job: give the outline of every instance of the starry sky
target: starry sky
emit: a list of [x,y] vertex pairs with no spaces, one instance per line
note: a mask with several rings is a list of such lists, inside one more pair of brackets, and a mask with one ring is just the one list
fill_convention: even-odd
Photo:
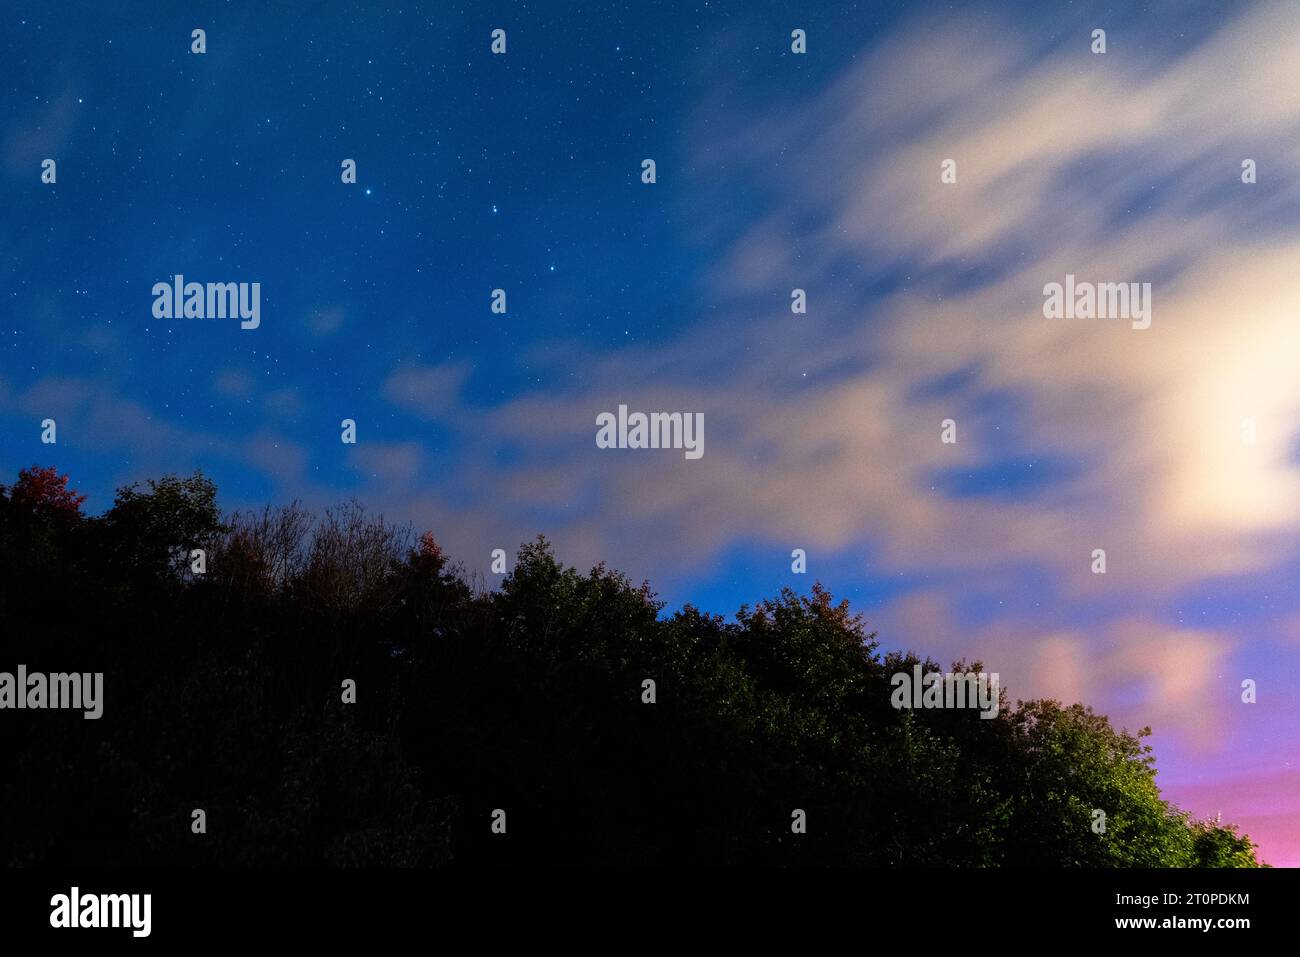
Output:
[[[120,484],[202,467],[230,510],[299,499],[318,508],[353,495],[391,519],[429,530],[467,567],[488,576],[490,553],[546,532],[564,560],[584,568],[602,559],[654,585],[671,610],[688,601],[718,613],[818,579],[864,614],[886,648],[912,648],[942,661],[981,657],[1013,696],[1087,701],[1130,730],[1152,725],[1164,793],[1190,811],[1243,824],[1272,864],[1300,866],[1300,496],[1300,151],[1300,14],[1286,4],[1087,4],[767,3],[437,4],[5,4],[0,27],[0,482],[33,463],[57,465],[101,512]],[[1065,277],[1153,283],[1153,324],[1043,318],[1042,287]],[[595,447],[596,416],[618,408],[704,413],[705,455]],[[262,322],[153,318],[151,287],[179,273],[199,282],[260,282]],[[40,443],[44,418],[58,422],[57,446]],[[807,315],[790,312],[793,288],[807,290]],[[792,549],[808,552],[808,574],[791,572]],[[1244,678],[1258,681],[1258,703],[1240,702]],[[357,422],[357,444],[340,442],[342,419]],[[1093,549],[1107,550],[1107,574],[1091,573]],[[794,28],[807,31],[807,54],[790,52]],[[57,160],[57,183],[40,182],[44,158]],[[1107,53],[1091,53],[1093,29],[1107,30]],[[942,420],[957,422],[957,443],[940,443]],[[343,159],[357,161],[357,183],[340,182]],[[492,289],[506,290],[506,314],[490,311]],[[1244,158],[1257,161],[1258,182],[1241,183]],[[207,52],[190,53],[193,29],[206,30]],[[656,160],[657,183],[641,182],[643,159]],[[507,53],[489,50],[495,28],[506,30]],[[958,181],[939,181],[949,157]]]

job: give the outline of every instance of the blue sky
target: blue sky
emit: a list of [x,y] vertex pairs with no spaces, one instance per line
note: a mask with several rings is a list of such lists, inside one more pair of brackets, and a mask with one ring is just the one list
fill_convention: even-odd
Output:
[[[1295,677],[1300,677],[1300,451],[1296,253],[1300,253],[1299,16],[1284,4],[1155,4],[1140,12],[1087,4],[854,4],[484,5],[432,11],[421,5],[328,4],[307,12],[218,4],[5,8],[0,35],[0,475],[33,464],[55,464],[102,511],[119,484],[202,467],[232,509],[299,498],[319,507],[353,494],[390,518],[430,530],[467,566],[487,573],[490,553],[544,533],[579,567],[605,558],[667,599],[719,612],[818,579],[865,614],[886,648],[911,647],[942,660],[982,657],[1013,695],[1086,700],[1131,729],[1152,724],[1166,793],[1194,811],[1244,823],[1274,863],[1300,863]],[[596,448],[595,416],[618,407],[704,413],[706,454]],[[1065,277],[1153,284],[1153,324],[1043,318],[1043,287]],[[198,282],[260,282],[262,323],[152,318],[151,286],[178,273]],[[1260,682],[1258,704],[1240,702],[1242,679]],[[58,445],[39,442],[45,417],[58,421]],[[507,54],[491,55],[489,32],[507,30]],[[808,54],[790,53],[793,28],[807,30]],[[790,313],[793,288],[807,290],[808,314]],[[342,419],[357,421],[357,445],[339,442]],[[792,549],[808,552],[808,574],[790,572]],[[1091,573],[1092,549],[1107,549],[1107,574]],[[189,52],[193,28],[207,30],[207,53]],[[357,160],[357,184],[340,182],[342,159]],[[1256,160],[1258,183],[1241,183],[1242,159]],[[44,158],[58,161],[56,184],[40,182]],[[642,159],[657,161],[657,183],[641,183]],[[1097,27],[1108,31],[1105,55],[1089,50]],[[507,293],[507,314],[489,311],[495,288]],[[952,418],[959,441],[941,443],[940,422]],[[952,158],[957,182],[940,182],[940,163]],[[1257,442],[1240,441],[1245,418],[1256,422]]]

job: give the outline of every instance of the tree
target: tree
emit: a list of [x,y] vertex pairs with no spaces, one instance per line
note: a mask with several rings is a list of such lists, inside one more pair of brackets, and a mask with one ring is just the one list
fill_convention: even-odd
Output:
[[[1135,735],[1113,729],[1106,717],[1079,703],[1066,707],[1053,700],[1023,702],[1010,717],[1014,746],[1009,763],[1001,768],[1002,785],[1015,797],[1008,840],[1010,860],[1030,866],[1148,867],[1187,866],[1191,863],[1191,837],[1183,814],[1162,799],[1156,784],[1153,750],[1141,740],[1152,732],[1146,727]],[[1104,814],[1104,830],[1094,830],[1098,810]]]
[[1193,859],[1191,866],[1209,868],[1252,867],[1264,866],[1258,862],[1256,854],[1257,846],[1246,836],[1238,833],[1237,825],[1224,825],[1217,821],[1192,821],[1190,825],[1193,842]]
[[0,593],[0,609],[15,601],[35,598],[44,589],[24,585],[56,565],[60,574],[71,580],[84,557],[83,531],[86,521],[80,510],[86,497],[68,487],[69,477],[58,473],[54,467],[33,467],[20,471],[17,482],[10,488],[0,487],[0,577],[14,587],[9,593]]
[[9,500],[15,506],[37,511],[52,512],[80,516],[80,509],[87,497],[68,487],[69,475],[59,475],[54,467],[34,466],[20,471],[18,481],[9,491]]
[[[893,673],[942,669],[911,652],[880,653],[876,632],[818,583],[807,596],[786,589],[726,619],[688,606],[669,615],[651,590],[600,564],[584,574],[563,564],[543,537],[524,545],[498,591],[476,592],[429,532],[418,538],[351,503],[317,518],[297,504],[220,519],[214,485],[200,474],[123,488],[103,518],[85,518],[61,477],[48,470],[20,480],[24,493],[0,495],[0,624],[16,661],[55,660],[104,671],[115,705],[111,722],[0,724],[0,749],[17,773],[0,776],[0,863],[63,865],[421,865],[430,864],[892,866],[1255,866],[1255,845],[1230,825],[1194,821],[1159,795],[1151,747],[1081,704],[1006,701],[991,719],[972,709],[897,709],[890,702]],[[221,841],[190,841],[186,813],[201,805],[224,820]],[[484,824],[482,808],[508,807],[511,840],[497,840]],[[207,575],[183,575],[185,551],[210,548]],[[791,834],[793,808],[807,812],[808,832]],[[356,702],[341,700],[342,680],[356,681]],[[953,672],[981,672],[984,664],[956,662]]]
[[119,489],[112,507],[103,518],[103,527],[114,568],[122,575],[160,582],[183,578],[189,566],[190,550],[197,548],[210,549],[224,529],[216,501],[217,490],[213,482],[197,471],[186,479],[171,475],[148,481],[144,489],[137,483]]

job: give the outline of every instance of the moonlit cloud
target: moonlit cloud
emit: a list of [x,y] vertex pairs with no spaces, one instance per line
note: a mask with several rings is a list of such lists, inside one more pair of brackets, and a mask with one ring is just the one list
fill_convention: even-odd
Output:
[[[673,343],[587,356],[586,389],[530,393],[496,409],[464,410],[476,431],[525,450],[505,492],[541,505],[595,477],[606,548],[631,535],[679,561],[704,563],[737,538],[756,537],[833,549],[869,536],[891,563],[972,570],[1027,561],[1048,565],[1068,591],[1177,589],[1210,575],[1247,572],[1269,564],[1295,532],[1300,475],[1291,458],[1300,382],[1291,369],[1300,334],[1291,318],[1300,290],[1300,234],[1261,243],[1251,224],[1291,198],[1300,163],[1277,148],[1300,123],[1300,91],[1291,80],[1296,25],[1283,13],[1265,9],[1239,21],[1182,58],[1162,64],[1057,55],[1026,63],[1023,45],[959,22],[931,23],[881,42],[853,71],[787,118],[739,117],[731,144],[767,175],[771,211],[736,240],[720,277],[738,305],[718,319],[702,320]],[[588,455],[595,414],[623,400],[639,407],[705,411],[710,441],[704,461]],[[1153,282],[1154,326],[1134,331],[1124,321],[1043,319],[1042,286],[1069,273],[1100,280]],[[936,491],[935,472],[978,468],[1017,453],[1074,463],[1072,474],[1017,502]],[[384,394],[414,410],[447,404],[460,380],[446,369],[401,369],[390,378]],[[1271,156],[1267,185],[1241,185],[1234,143],[1248,143]],[[854,284],[870,285],[885,266],[912,270],[914,279],[891,292],[854,302]],[[1114,223],[1116,205],[1160,188],[1180,194]],[[983,411],[991,397],[1009,396],[1021,415],[1014,429]],[[789,316],[787,291],[797,284],[812,290],[809,316]],[[1091,548],[1107,547],[1114,571],[1104,578],[1088,573]],[[951,289],[951,274],[972,261],[986,266],[969,288]],[[939,421],[951,417],[960,425],[957,447],[938,444]],[[939,162],[957,158],[959,183],[940,185]],[[924,394],[926,385],[955,375],[961,381],[944,394]],[[1240,439],[1246,417],[1259,426],[1255,446]],[[781,165],[773,160],[792,141],[807,145]],[[789,223],[818,223],[791,241]],[[1230,77],[1241,99],[1219,92]],[[1247,45],[1254,51],[1245,72],[1239,56]]]

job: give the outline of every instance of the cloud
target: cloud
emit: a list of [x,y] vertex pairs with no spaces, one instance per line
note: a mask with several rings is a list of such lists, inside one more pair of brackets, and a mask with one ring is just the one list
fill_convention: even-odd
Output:
[[286,387],[271,391],[265,397],[264,401],[267,411],[273,415],[285,419],[297,419],[303,415],[306,405],[299,389],[294,387]]
[[59,161],[74,131],[79,113],[75,95],[69,88],[49,101],[34,120],[25,125],[14,125],[6,136],[2,150],[6,171],[15,176],[30,176],[35,182],[40,174],[40,162],[47,157]]
[[1120,684],[1129,680],[1139,685],[1138,706],[1125,708],[1121,716],[1141,714],[1128,725],[1133,728],[1139,721],[1172,730],[1183,737],[1192,749],[1203,753],[1213,751],[1231,738],[1233,729],[1223,708],[1226,702],[1236,700],[1239,688],[1235,675],[1225,672],[1232,643],[1226,637],[1201,629],[1173,629],[1138,620],[1129,620],[1112,627],[1110,638],[1113,646],[1098,670],[1104,681]]
[[424,447],[419,443],[413,441],[394,443],[368,441],[357,445],[354,451],[355,465],[359,470],[386,486],[411,487],[421,474],[425,459]]
[[959,627],[949,600],[935,590],[907,595],[885,606],[873,620],[882,627],[885,647],[892,647],[904,635],[908,645],[945,663],[960,658],[983,661],[987,668],[998,672],[1011,701],[1052,698],[1067,704],[1081,702],[1110,717],[1114,725],[1134,732],[1149,725],[1161,733],[1165,741],[1202,760],[1237,739],[1243,731],[1241,714],[1228,710],[1239,702],[1240,677],[1233,661],[1242,643],[1225,632],[1202,628],[1172,627],[1147,612],[1130,612],[1088,627],[1051,626],[1049,614],[1010,613],[981,627]]
[[345,323],[347,316],[346,310],[340,307],[327,307],[316,310],[309,319],[308,326],[313,333],[320,337],[327,337],[338,331]]
[[[868,538],[893,567],[982,571],[1031,564],[1050,569],[1069,595],[1172,593],[1206,577],[1265,569],[1297,531],[1300,480],[1289,447],[1300,402],[1300,380],[1289,366],[1300,345],[1292,304],[1300,297],[1300,230],[1259,236],[1258,224],[1294,199],[1300,165],[1284,146],[1300,124],[1300,95],[1291,47],[1300,29],[1284,9],[1268,7],[1243,17],[1199,45],[1165,62],[1052,54],[1035,59],[1007,34],[954,20],[924,23],[883,41],[831,89],[775,116],[740,114],[699,153],[758,173],[769,211],[736,239],[716,279],[733,303],[672,341],[585,357],[582,389],[547,388],[494,408],[459,411],[484,441],[482,474],[490,477],[493,445],[519,453],[509,482],[483,481],[485,498],[544,509],[562,488],[588,487],[582,521],[594,520],[612,550],[634,540],[637,559],[704,566],[736,541],[760,539],[835,549]],[[704,411],[708,450],[698,463],[656,453],[593,452],[594,416],[621,402],[633,408]],[[1153,282],[1153,328],[1134,331],[1125,321],[1044,319],[1042,287],[1068,273],[1100,281]],[[985,468],[1013,455],[1070,462],[1069,475],[1023,497],[985,498],[935,487],[936,472]],[[464,374],[446,366],[401,368],[384,385],[389,400],[425,412],[456,402]],[[1272,156],[1269,186],[1239,183],[1241,150]],[[790,316],[787,295],[796,286],[809,289],[810,315]],[[1096,546],[1108,550],[1109,574],[1092,575],[1088,558]],[[959,422],[957,446],[938,442],[944,418]],[[939,182],[940,161],[957,159],[958,184]],[[1240,440],[1246,417],[1259,425],[1256,445]],[[960,385],[936,394],[924,386],[955,375]],[[885,275],[896,280],[866,300],[853,290],[878,286]],[[1013,418],[989,409],[999,397],[1012,404]],[[720,172],[705,160],[695,176]]]
[[389,375],[382,388],[383,397],[425,419],[440,419],[449,417],[458,405],[460,392],[469,374],[470,366],[465,363],[449,363],[437,366],[430,366],[407,363],[397,368]]
[[243,399],[251,398],[255,390],[255,384],[252,375],[245,370],[232,368],[219,371],[213,379],[213,388],[218,394],[232,398]]
[[[1156,599],[1214,576],[1266,569],[1295,538],[1299,487],[1288,444],[1300,405],[1300,381],[1287,366],[1300,343],[1291,305],[1300,297],[1300,230],[1260,242],[1252,224],[1289,200],[1300,166],[1277,146],[1300,121],[1300,93],[1264,93],[1293,69],[1287,43],[1298,31],[1291,19],[1264,9],[1166,64],[1025,57],[1026,46],[958,23],[924,25],[885,40],[828,91],[773,117],[743,114],[698,152],[760,169],[770,211],[737,238],[710,288],[726,290],[732,303],[671,341],[565,358],[583,368],[581,388],[555,382],[491,408],[464,402],[465,365],[399,366],[383,385],[384,397],[430,420],[453,413],[475,441],[458,471],[468,487],[453,522],[497,526],[504,513],[519,540],[542,526],[563,546],[584,547],[639,574],[704,569],[738,542],[792,543],[826,552],[870,540],[878,562],[895,570],[949,570],[974,582],[1009,569],[1041,567],[1071,599]],[[695,463],[667,453],[596,450],[594,416],[623,402],[633,408],[704,412],[707,454]],[[1104,280],[1153,282],[1153,328],[1042,317],[1042,286],[1069,273]],[[1016,454],[1071,462],[1070,475],[1023,497],[981,498],[936,487],[936,472],[980,469]],[[1235,141],[1273,157],[1268,190],[1239,183]],[[1116,206],[1151,192],[1153,182],[1179,197],[1116,222]],[[854,295],[892,271],[912,275],[872,298]],[[810,315],[788,314],[789,289],[809,289]],[[1251,94],[1234,107],[1217,90],[1227,76]],[[958,185],[940,184],[939,162],[950,155],[958,160]],[[1091,574],[1091,552],[1101,546],[1108,553],[1108,574]],[[939,443],[944,418],[959,422],[958,445]],[[1256,40],[1258,53],[1243,77],[1238,53]],[[1240,441],[1245,417],[1259,424],[1255,446]],[[965,270],[980,279],[952,289],[952,276]],[[1001,396],[1016,412],[1010,418],[990,406]],[[958,383],[944,392],[925,388],[947,377]]]

